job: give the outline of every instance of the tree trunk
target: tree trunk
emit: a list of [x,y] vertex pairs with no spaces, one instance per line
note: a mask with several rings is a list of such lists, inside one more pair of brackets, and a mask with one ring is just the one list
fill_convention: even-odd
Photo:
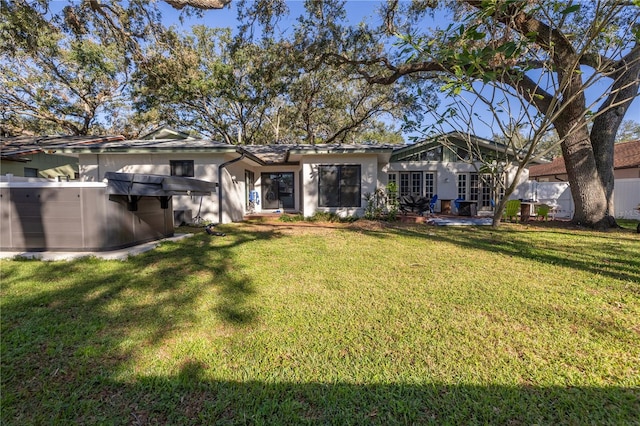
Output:
[[614,216],[614,145],[616,133],[622,118],[615,114],[605,114],[599,117],[594,122],[590,137],[591,142],[593,149],[598,173],[605,191],[607,203],[607,215]]
[[554,123],[559,135],[564,140],[561,144],[573,200],[575,204],[575,213],[573,219],[575,223],[592,227],[609,227],[607,216],[607,202],[606,191],[597,169],[594,152],[584,118],[574,119],[565,117],[570,114],[564,114]]
[[620,63],[618,70],[612,77],[614,80],[610,94],[600,107],[597,116],[594,120],[591,132],[591,139],[598,171],[606,191],[608,206],[608,213],[613,219],[614,213],[614,147],[616,134],[629,107],[638,94],[640,86],[640,47],[636,46]]

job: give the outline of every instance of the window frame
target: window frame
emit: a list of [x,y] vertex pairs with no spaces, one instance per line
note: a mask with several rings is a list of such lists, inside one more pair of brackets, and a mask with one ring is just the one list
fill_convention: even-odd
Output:
[[436,172],[432,171],[424,172],[424,178],[423,176],[424,186],[424,196],[428,198],[432,198],[437,192],[437,184],[436,176],[437,178]]
[[38,168],[28,167],[24,167],[23,174],[24,177],[39,177],[39,170]]
[[[195,177],[195,167],[194,160],[170,160],[170,175],[180,177]],[[180,170],[180,174],[176,173]],[[186,164],[186,170],[184,170]]]
[[[360,164],[323,164],[318,166],[318,207],[329,208],[360,208],[362,204],[361,196],[362,192],[362,168]],[[336,176],[333,182],[323,182],[323,176],[327,175],[335,170]],[[353,176],[353,183],[345,182],[347,171],[349,168],[356,172]]]

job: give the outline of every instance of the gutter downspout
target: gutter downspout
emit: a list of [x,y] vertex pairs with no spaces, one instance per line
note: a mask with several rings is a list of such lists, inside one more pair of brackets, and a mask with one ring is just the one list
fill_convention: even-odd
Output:
[[221,224],[222,222],[222,214],[223,210],[222,205],[222,195],[223,190],[222,179],[222,173],[223,169],[232,164],[240,161],[245,158],[245,154],[246,153],[242,152],[240,157],[233,159],[222,164],[218,168],[218,202],[219,206],[218,217],[218,223]]

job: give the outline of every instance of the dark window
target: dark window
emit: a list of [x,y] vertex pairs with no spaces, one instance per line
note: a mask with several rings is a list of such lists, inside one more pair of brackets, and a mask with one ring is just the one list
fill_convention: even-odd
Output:
[[38,169],[36,168],[24,167],[24,177],[38,177]]
[[395,173],[390,173],[388,176],[388,184],[392,184],[397,185],[397,174]]
[[410,195],[409,188],[409,173],[403,172],[404,173],[400,173],[400,182],[399,195],[401,196],[405,196]]
[[411,195],[415,196],[420,197],[423,195],[422,186],[422,172],[412,172],[411,175]]
[[427,151],[422,153],[421,156],[421,160],[426,161],[442,161],[443,159],[443,153],[442,146],[440,146]]
[[194,177],[194,160],[170,160],[171,172],[171,176]]
[[332,166],[319,166],[319,200],[318,202],[320,207],[361,207],[361,167],[358,165],[336,165]]
[[457,195],[458,199],[466,199],[467,193],[467,175],[463,174],[459,174],[458,176]]

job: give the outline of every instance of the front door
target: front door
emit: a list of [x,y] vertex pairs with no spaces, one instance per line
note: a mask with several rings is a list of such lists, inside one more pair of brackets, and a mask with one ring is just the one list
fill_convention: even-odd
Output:
[[284,172],[282,173],[261,173],[262,202],[262,209],[295,209],[294,196],[294,172]]

